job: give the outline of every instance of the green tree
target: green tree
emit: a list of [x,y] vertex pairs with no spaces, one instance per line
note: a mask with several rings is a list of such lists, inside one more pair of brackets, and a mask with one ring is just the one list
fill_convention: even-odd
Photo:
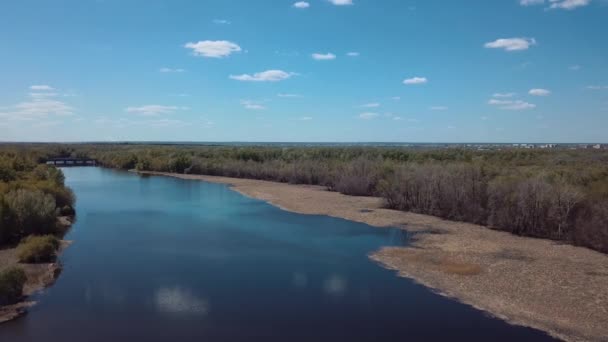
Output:
[[62,171],[53,166],[50,166],[42,164],[36,166],[32,172],[35,179],[43,181],[49,181],[57,185],[63,186],[64,184],[65,178]]
[[52,232],[55,225],[56,217],[56,205],[55,200],[52,195],[46,194],[39,190],[18,189],[10,192],[5,196],[5,200],[12,215],[13,221],[17,230],[21,236],[32,234],[39,234]]
[[4,182],[8,182],[12,181],[16,179],[16,172],[8,162],[1,160],[0,161],[0,181]]

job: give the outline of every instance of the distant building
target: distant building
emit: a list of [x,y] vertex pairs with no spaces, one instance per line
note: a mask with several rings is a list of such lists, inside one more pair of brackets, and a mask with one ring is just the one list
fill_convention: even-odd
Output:
[[594,149],[600,149],[602,148],[601,144],[596,144],[591,147]]

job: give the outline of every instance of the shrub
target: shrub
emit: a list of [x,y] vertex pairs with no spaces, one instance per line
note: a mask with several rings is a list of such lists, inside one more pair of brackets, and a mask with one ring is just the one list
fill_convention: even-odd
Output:
[[36,166],[32,172],[33,176],[36,180],[46,181],[50,181],[55,184],[62,186],[64,185],[65,177],[62,171],[53,166],[41,164],[41,165]]
[[171,172],[182,173],[187,169],[191,167],[192,162],[190,157],[184,154],[181,154],[174,158],[171,162],[170,168]]
[[51,194],[45,194],[39,190],[18,189],[10,192],[5,196],[6,204],[12,215],[15,226],[20,235],[39,234],[49,233],[53,231],[55,227],[56,215],[55,211],[56,205],[55,200]]
[[23,291],[23,287],[27,279],[25,272],[21,268],[13,267],[0,272],[0,305],[8,305],[13,304],[19,301],[22,296]]
[[359,158],[347,164],[343,171],[338,177],[335,183],[335,190],[344,194],[358,196],[369,196],[375,194],[377,185],[380,178],[379,162],[363,158]]
[[43,192],[52,196],[55,200],[57,207],[72,206],[75,202],[75,196],[70,188],[47,181],[36,184],[37,189],[41,190]]
[[608,253],[608,201],[597,203],[593,203],[583,206],[584,209],[579,212],[574,230],[574,243],[584,246],[606,253]]
[[29,263],[35,263],[52,261],[56,257],[56,252],[59,247],[59,240],[55,237],[51,235],[47,235],[45,236],[30,236],[24,239],[17,247],[17,256],[20,262]]
[[12,228],[9,223],[9,212],[4,203],[4,198],[0,195],[0,245],[10,240],[10,239],[13,234]]
[[4,182],[8,182],[13,180],[16,179],[16,172],[8,162],[1,160],[0,161],[0,181]]

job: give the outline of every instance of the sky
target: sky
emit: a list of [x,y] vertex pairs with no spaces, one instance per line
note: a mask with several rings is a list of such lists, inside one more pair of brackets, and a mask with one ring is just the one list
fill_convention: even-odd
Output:
[[221,141],[304,142],[608,142],[608,0],[262,0],[39,0],[19,0],[0,3],[0,141]]

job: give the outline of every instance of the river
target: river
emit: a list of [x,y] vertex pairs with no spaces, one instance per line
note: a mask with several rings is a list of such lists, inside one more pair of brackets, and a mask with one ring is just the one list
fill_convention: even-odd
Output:
[[437,340],[498,341],[552,340],[538,330],[510,325],[470,307],[435,294],[428,289],[379,266],[366,255],[382,246],[408,244],[407,232],[397,229],[382,229],[331,217],[303,215],[283,211],[264,202],[243,196],[223,185],[161,177],[152,177],[94,167],[64,168],[67,183],[77,195],[77,220],[65,239],[75,241],[60,257],[64,270],[55,285],[33,298],[39,302],[25,317],[0,326],[0,341],[251,341],[404,341]]

